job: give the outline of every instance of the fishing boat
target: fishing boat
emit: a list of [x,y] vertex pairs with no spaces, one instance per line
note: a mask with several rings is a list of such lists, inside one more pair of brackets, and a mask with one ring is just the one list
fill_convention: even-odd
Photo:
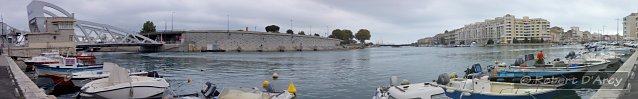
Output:
[[74,72],[77,72],[91,70],[101,70],[103,65],[99,64],[87,65],[83,64],[76,58],[64,58],[62,62],[61,63],[51,64],[37,64],[33,66],[36,68],[36,72],[38,76],[48,76],[46,75],[65,77],[66,75],[70,75]]
[[[504,69],[496,69],[496,67],[491,66],[487,66],[488,70],[487,75],[489,75],[489,81],[505,82],[520,83],[521,80],[526,77],[529,78],[537,80],[554,79],[560,78],[561,79],[571,79],[578,78],[582,77],[585,73],[587,69],[582,68],[578,69],[545,68],[546,67],[529,68],[523,69],[517,68],[519,69],[502,68]],[[534,82],[533,82],[529,82],[527,83],[534,84]]]
[[[69,77],[70,79],[75,86],[80,87],[84,86],[87,83],[94,80],[104,78],[109,77],[110,74],[114,67],[117,67],[117,65],[113,63],[108,62],[104,62],[103,69],[101,70],[96,70],[84,71],[72,73],[72,75],[67,76],[67,80]],[[150,72],[138,71],[140,72],[135,72],[129,73],[129,75],[134,76],[149,76],[153,77],[154,75],[157,76],[158,74],[157,72],[153,71],[154,72]]]
[[556,60],[549,63],[539,64],[538,64],[532,60],[534,60],[533,55],[532,58],[526,58],[524,62],[522,58],[517,59],[515,63],[510,66],[508,66],[508,68],[513,69],[562,69],[587,69],[587,71],[598,71],[606,69],[609,64],[613,64],[609,60],[598,58],[585,58],[581,57],[572,59],[567,59],[563,61],[560,61],[560,59],[554,59]]
[[[449,78],[449,76],[443,76],[448,74],[442,74],[437,81],[437,83],[431,83],[430,85],[442,88],[445,92],[446,96],[455,99],[550,99],[554,97],[558,94],[557,88],[563,85],[560,84],[545,85],[543,84],[529,84],[519,83],[501,82],[497,82],[489,81],[487,75],[479,78]],[[448,80],[442,80],[444,79],[450,79]]]
[[388,86],[381,86],[376,89],[376,92],[372,99],[447,99],[447,97],[444,92],[444,90],[440,87],[434,86],[432,85],[428,82],[424,83],[420,83],[410,84],[406,80],[403,84],[399,85],[397,79],[398,81],[398,77],[394,76],[392,76],[390,81],[390,85]]
[[112,70],[108,78],[105,78],[92,81],[84,85],[81,89],[79,96],[84,97],[96,97],[114,99],[120,99],[143,98],[157,98],[161,97],[162,93],[169,87],[169,83],[165,79],[161,78],[150,77],[142,76],[129,76],[128,70],[122,67],[116,66]]

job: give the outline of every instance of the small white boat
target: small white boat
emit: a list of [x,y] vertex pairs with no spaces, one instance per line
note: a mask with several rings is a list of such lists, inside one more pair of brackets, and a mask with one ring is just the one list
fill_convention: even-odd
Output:
[[[107,62],[104,62],[103,69],[101,70],[95,70],[78,72],[72,73],[69,77],[73,84],[78,87],[82,87],[87,83],[92,81],[98,79],[109,77],[110,74],[114,66],[117,66],[113,63]],[[148,76],[149,72],[139,71],[141,72],[137,72],[129,73],[129,75],[134,76]],[[156,75],[157,75],[157,72],[151,72]]]
[[217,86],[210,82],[206,82],[202,90],[198,92],[193,94],[181,95],[175,95],[172,91],[168,90],[164,94],[163,99],[293,99],[296,95],[295,96],[296,89],[291,81],[288,89],[281,91],[267,91],[263,91],[257,88],[247,88],[237,87],[223,88],[221,92],[217,91]]
[[421,83],[409,84],[401,85],[397,84],[397,78],[398,77],[394,76],[391,78],[391,82],[390,86],[382,86],[376,89],[376,92],[372,99],[447,99],[448,97],[444,94],[444,90],[442,88],[435,86],[430,85],[430,83]]
[[[540,84],[527,84],[517,83],[499,82],[495,82],[489,81],[487,76],[484,76],[480,78],[467,79],[463,78],[453,78],[448,81],[437,81],[437,84],[432,83],[431,85],[443,88],[447,96],[454,99],[549,99],[553,98],[558,95],[557,88],[562,86],[564,84],[554,84],[550,85]],[[444,75],[439,76],[439,80],[444,79],[446,77],[440,78]]]
[[116,65],[112,70],[108,78],[99,79],[88,83],[84,85],[81,89],[80,96],[85,97],[100,97],[112,99],[119,99],[142,98],[148,98],[161,97],[162,93],[169,87],[169,83],[165,79],[161,78],[148,77],[142,76],[129,76],[128,70],[124,68],[120,67]]

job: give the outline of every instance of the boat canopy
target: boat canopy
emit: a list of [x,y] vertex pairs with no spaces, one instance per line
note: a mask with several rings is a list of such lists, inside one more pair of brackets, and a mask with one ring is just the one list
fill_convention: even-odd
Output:
[[124,68],[120,67],[116,65],[115,64],[109,76],[108,80],[108,84],[110,85],[114,85],[122,83],[128,83],[132,82],[131,78],[130,78],[128,70]]

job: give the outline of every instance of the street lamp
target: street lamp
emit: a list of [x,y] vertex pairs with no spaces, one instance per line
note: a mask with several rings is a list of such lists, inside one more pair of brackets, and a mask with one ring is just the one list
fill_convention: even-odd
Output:
[[174,23],[173,25],[174,21],[173,23],[174,17],[173,17],[175,13],[176,12],[171,12],[171,32],[174,31],[174,25],[173,27]]

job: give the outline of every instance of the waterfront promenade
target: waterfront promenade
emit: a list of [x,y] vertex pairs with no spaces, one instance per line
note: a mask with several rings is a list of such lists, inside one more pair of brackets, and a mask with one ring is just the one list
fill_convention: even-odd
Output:
[[[636,70],[636,63],[638,56],[638,51],[636,51],[629,57],[610,78],[618,78],[627,79],[620,82],[621,84],[618,86],[614,86],[611,84],[606,84],[600,87],[598,91],[590,98],[592,99],[635,99],[636,96],[638,96],[638,87],[635,85],[638,85],[638,80],[633,77]],[[625,72],[623,73],[618,73],[620,72]],[[623,89],[618,89],[620,88],[625,88]]]
[[45,92],[36,85],[18,66],[14,61],[14,60],[10,58],[3,54],[0,58],[0,69],[2,69],[0,75],[0,89],[0,97],[3,97],[3,99],[16,99],[20,98],[27,99],[55,99],[55,96],[46,95]]

